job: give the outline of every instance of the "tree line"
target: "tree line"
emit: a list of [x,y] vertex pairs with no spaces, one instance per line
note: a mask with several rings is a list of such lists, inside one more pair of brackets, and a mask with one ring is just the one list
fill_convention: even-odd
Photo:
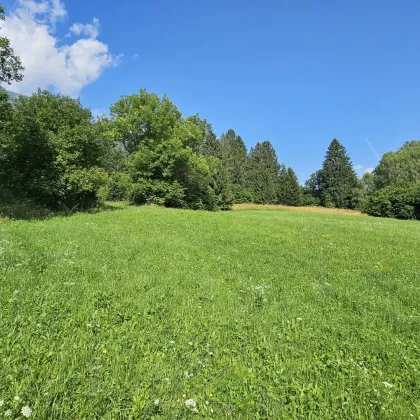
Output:
[[[301,186],[293,169],[279,162],[275,149],[269,141],[259,142],[248,151],[243,139],[232,128],[217,138],[210,123],[198,115],[184,117],[177,107],[166,95],[160,97],[143,89],[137,94],[122,97],[111,106],[109,117],[94,118],[89,109],[83,107],[79,100],[41,90],[30,96],[19,96],[13,99],[0,87],[0,190],[51,208],[81,209],[106,200],[124,200],[134,204],[152,203],[170,207],[211,210],[228,209],[235,203],[281,204],[294,206],[311,205],[362,210],[372,215],[405,218],[420,218],[420,141],[407,142],[397,152],[385,154],[374,172],[358,179],[345,147],[335,138],[329,144],[322,167]],[[23,68],[6,38],[1,38],[0,43],[0,82],[21,81]],[[0,18],[4,19],[3,9],[0,5]]]

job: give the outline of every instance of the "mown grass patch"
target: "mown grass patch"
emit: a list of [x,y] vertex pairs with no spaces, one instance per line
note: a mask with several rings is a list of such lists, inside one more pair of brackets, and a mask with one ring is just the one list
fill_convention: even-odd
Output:
[[420,224],[415,222],[287,211],[267,212],[256,210],[210,213],[143,207],[125,207],[118,211],[60,217],[42,221],[7,221],[0,226],[0,402],[0,413],[9,412],[16,419],[24,405],[32,408],[34,418],[161,418],[180,419],[192,417],[217,418],[368,418],[400,419],[420,416],[419,314],[420,292]]

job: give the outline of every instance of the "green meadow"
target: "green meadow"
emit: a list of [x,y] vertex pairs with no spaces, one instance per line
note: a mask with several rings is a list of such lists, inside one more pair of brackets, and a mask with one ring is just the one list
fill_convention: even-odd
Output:
[[227,212],[208,212],[116,205],[109,211],[38,220],[4,220],[0,227],[0,416],[22,417],[21,407],[29,406],[35,419],[180,419],[191,418],[286,419],[419,419],[420,413],[420,223],[342,214],[321,214],[287,210],[240,209]]

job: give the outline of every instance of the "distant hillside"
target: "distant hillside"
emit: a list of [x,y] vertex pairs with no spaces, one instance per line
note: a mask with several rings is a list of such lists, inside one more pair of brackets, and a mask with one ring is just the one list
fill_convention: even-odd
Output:
[[14,92],[8,91],[10,90],[5,89],[7,93],[8,93],[11,98],[15,98],[19,96],[19,94]]

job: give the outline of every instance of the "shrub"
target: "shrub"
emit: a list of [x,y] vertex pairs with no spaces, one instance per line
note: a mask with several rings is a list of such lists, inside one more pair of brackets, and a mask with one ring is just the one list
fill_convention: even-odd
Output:
[[128,200],[131,187],[132,189],[132,182],[130,177],[128,174],[120,172],[115,172],[110,175],[109,180],[106,186],[107,191],[106,195],[106,199],[110,201],[121,201]]
[[184,190],[180,184],[176,181],[172,183],[157,180],[139,179],[138,182],[133,185],[130,195],[130,201],[134,204],[140,205],[147,204],[152,204],[163,205],[169,207],[176,207],[180,208],[185,207],[184,197],[185,198]]
[[403,185],[386,187],[375,192],[369,197],[364,205],[363,210],[370,215],[381,217],[388,217],[402,219],[420,219],[420,184],[412,184],[410,185]]

